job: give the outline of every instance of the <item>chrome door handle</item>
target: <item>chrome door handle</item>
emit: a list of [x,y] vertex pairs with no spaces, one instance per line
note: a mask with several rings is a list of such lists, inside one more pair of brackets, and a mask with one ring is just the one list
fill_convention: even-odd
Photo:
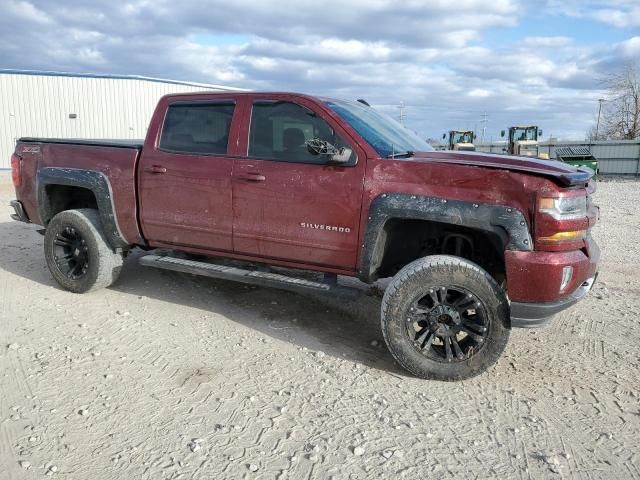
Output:
[[244,174],[240,174],[239,178],[246,181],[257,182],[262,182],[266,181],[266,177],[264,175],[255,173],[248,173]]
[[146,169],[146,171],[151,173],[158,174],[163,174],[167,172],[167,169],[164,167],[158,165],[154,165],[149,168]]

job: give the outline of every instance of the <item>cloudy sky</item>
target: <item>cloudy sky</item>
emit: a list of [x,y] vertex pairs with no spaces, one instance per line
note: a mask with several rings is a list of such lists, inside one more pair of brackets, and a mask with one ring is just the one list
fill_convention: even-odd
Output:
[[582,139],[594,121],[604,78],[630,60],[640,61],[640,0],[593,1],[589,0],[323,0],[225,0],[85,0],[0,0],[0,68],[143,75],[228,85],[261,90],[289,90],[354,99],[362,98],[397,118],[401,101],[405,104],[406,124],[425,137],[437,137],[450,128],[482,129],[481,115],[487,113],[486,139],[498,139],[500,130],[513,123],[539,124],[548,136]]

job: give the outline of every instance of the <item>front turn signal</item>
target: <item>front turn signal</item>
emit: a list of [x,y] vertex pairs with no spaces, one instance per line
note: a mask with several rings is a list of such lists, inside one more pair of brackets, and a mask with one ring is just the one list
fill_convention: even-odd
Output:
[[549,243],[559,243],[563,242],[581,240],[586,238],[587,232],[586,230],[579,230],[575,231],[568,231],[558,232],[549,236],[536,238],[538,242]]

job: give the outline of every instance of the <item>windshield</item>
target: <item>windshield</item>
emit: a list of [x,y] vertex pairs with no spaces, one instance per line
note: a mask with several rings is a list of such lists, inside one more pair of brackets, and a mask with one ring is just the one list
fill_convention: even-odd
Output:
[[389,117],[364,104],[332,100],[326,102],[329,107],[354,128],[359,135],[376,150],[379,155],[383,157],[419,151],[433,151],[432,147],[413,132]]
[[537,127],[525,127],[527,128],[520,127],[516,127],[513,131],[513,141],[526,141],[537,140]]
[[454,144],[461,143],[473,143],[472,134],[472,132],[454,132],[453,135],[453,139],[452,143]]

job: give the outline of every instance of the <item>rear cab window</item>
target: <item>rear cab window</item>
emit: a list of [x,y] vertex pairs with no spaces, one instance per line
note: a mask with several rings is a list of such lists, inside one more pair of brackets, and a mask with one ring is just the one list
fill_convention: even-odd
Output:
[[222,155],[227,153],[229,133],[235,107],[234,102],[225,101],[223,102],[180,102],[169,105],[165,117],[159,147],[163,151],[179,153],[188,153],[204,155],[218,154]]
[[348,164],[356,164],[356,153],[324,119],[307,107],[288,101],[266,101],[262,100],[254,102],[251,115],[248,156],[254,158],[260,158],[288,162],[327,164],[327,157],[311,153],[306,144],[313,139],[318,139],[328,142],[337,148],[351,148],[352,154]]

